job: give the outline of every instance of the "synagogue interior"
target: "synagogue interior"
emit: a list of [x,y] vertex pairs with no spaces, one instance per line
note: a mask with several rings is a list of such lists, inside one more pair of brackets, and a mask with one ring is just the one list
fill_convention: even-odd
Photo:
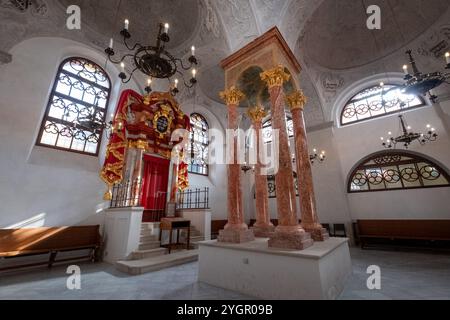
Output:
[[0,0],[0,300],[450,300],[450,1],[444,0]]

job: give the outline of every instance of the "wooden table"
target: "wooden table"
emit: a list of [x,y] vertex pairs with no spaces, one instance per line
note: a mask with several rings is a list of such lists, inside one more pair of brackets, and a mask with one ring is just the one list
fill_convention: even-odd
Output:
[[[168,248],[170,254],[173,248],[178,248],[179,246],[184,244],[180,243],[180,230],[187,230],[187,238],[186,249],[189,250],[190,248],[190,233],[191,221],[181,218],[161,218],[159,240],[162,241],[162,235],[163,231],[169,231],[169,244],[160,246]],[[175,245],[173,242],[173,233],[175,230],[177,233],[177,241]]]

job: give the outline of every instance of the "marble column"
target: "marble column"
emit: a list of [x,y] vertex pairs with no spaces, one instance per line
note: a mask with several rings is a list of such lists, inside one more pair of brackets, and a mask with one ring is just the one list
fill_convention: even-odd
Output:
[[[242,201],[241,163],[239,164],[238,150],[237,145],[238,145],[237,136],[235,136],[233,146],[233,157],[227,166],[228,176],[228,222],[224,229],[219,232],[218,242],[235,243],[242,243],[252,241],[254,240],[254,235],[245,222]],[[238,126],[239,116],[238,107],[241,100],[245,95],[233,86],[229,89],[219,94],[226,104],[228,109],[228,130],[238,130]],[[227,151],[232,152],[229,148],[231,146],[227,146]]]
[[262,121],[267,115],[267,113],[263,107],[256,106],[248,110],[247,115],[252,121],[255,137],[257,158],[255,168],[255,183],[256,205],[256,222],[252,229],[256,237],[260,237],[267,238],[274,232],[275,228],[271,222],[269,208],[267,180],[267,176],[261,174],[262,168],[264,164],[264,153],[262,147],[264,143],[262,136]]
[[177,199],[176,198],[178,187],[178,171],[179,167],[174,161],[172,164],[171,184],[170,191],[170,195],[169,202],[172,203],[176,203]]
[[171,165],[172,167],[172,171],[170,175],[170,189],[169,198],[167,204],[166,213],[166,217],[171,218],[176,216],[177,197],[176,199],[178,188],[178,180],[179,166],[175,163],[177,162],[172,161]]
[[315,198],[312,173],[304,116],[304,109],[307,99],[301,91],[297,91],[287,97],[287,101],[291,111],[294,126],[296,159],[298,179],[301,213],[302,226],[306,231],[310,233],[314,241],[323,241],[329,239],[329,235],[327,231],[319,222],[316,207],[316,202]]
[[144,170],[144,154],[148,144],[145,140],[140,140],[136,141],[131,141],[128,146],[126,161],[125,177],[124,182],[128,183],[127,197],[129,206],[139,206],[142,194],[142,186]]
[[[269,247],[276,248],[303,250],[313,245],[313,241],[310,236],[298,223],[295,187],[291,155],[287,130],[285,108],[285,97],[283,87],[283,83],[289,80],[290,75],[285,72],[283,65],[261,73],[261,79],[266,82],[269,89],[272,111],[272,129],[279,132],[279,139],[278,143],[279,151],[279,168],[275,176],[277,192],[278,225],[274,233],[269,240]],[[277,147],[277,142],[274,138],[273,145]]]

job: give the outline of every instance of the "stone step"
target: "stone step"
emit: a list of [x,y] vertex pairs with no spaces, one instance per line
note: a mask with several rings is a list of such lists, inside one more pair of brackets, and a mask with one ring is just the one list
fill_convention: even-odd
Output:
[[140,234],[142,235],[140,236],[149,236],[153,235],[155,236],[159,236],[159,230],[158,230],[155,232],[154,230],[146,229],[142,229]]
[[195,237],[191,237],[190,242],[192,242],[192,243],[204,241],[206,239],[202,236],[199,236]]
[[159,229],[160,227],[160,223],[142,223],[141,226],[141,230],[150,230]]
[[151,242],[141,243],[139,246],[138,250],[147,250],[156,249],[161,247],[161,243],[158,241],[153,241]]
[[196,261],[198,260],[198,250],[190,250],[188,251],[184,251],[178,252],[168,255],[164,255],[140,260],[128,261],[119,261],[116,263],[116,267],[119,271],[133,275],[138,275],[167,268]]
[[[196,236],[201,236],[202,234],[201,232],[197,230],[193,230],[192,232],[192,229],[190,233],[191,237]],[[184,230],[181,234],[184,236],[187,236],[187,232],[185,231]]]
[[142,250],[138,250],[132,253],[131,261],[132,260],[139,260],[146,259],[158,256],[164,255],[168,253],[168,250],[165,248],[156,248],[158,249]]
[[155,242],[159,241],[159,237],[154,235],[143,235],[141,234],[140,240],[141,244],[146,244],[151,242]]

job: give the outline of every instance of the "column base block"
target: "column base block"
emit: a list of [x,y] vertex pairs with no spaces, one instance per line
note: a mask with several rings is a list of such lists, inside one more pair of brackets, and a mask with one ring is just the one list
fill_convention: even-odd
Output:
[[255,236],[252,230],[227,229],[225,230],[221,230],[219,231],[218,242],[225,243],[234,243],[236,244],[250,242],[255,240]]
[[259,238],[252,242],[241,244],[227,244],[208,241],[199,243],[199,266],[198,277],[199,281],[217,287],[238,292],[257,299],[276,300],[335,300],[339,297],[352,273],[352,267],[347,238],[332,238],[324,242],[315,243],[312,247],[302,251],[272,249],[267,247],[267,239]]
[[314,242],[309,233],[298,231],[300,232],[291,232],[275,231],[269,239],[269,248],[285,249],[298,250],[304,250],[312,246],[313,246]]
[[327,229],[323,228],[314,228],[308,229],[310,228],[304,228],[305,231],[309,233],[314,241],[318,242],[322,242],[327,240],[330,239],[329,233],[328,233]]
[[251,229],[253,232],[255,237],[258,238],[270,238],[273,234],[275,232],[275,228],[272,224],[272,226],[258,227],[252,227]]

